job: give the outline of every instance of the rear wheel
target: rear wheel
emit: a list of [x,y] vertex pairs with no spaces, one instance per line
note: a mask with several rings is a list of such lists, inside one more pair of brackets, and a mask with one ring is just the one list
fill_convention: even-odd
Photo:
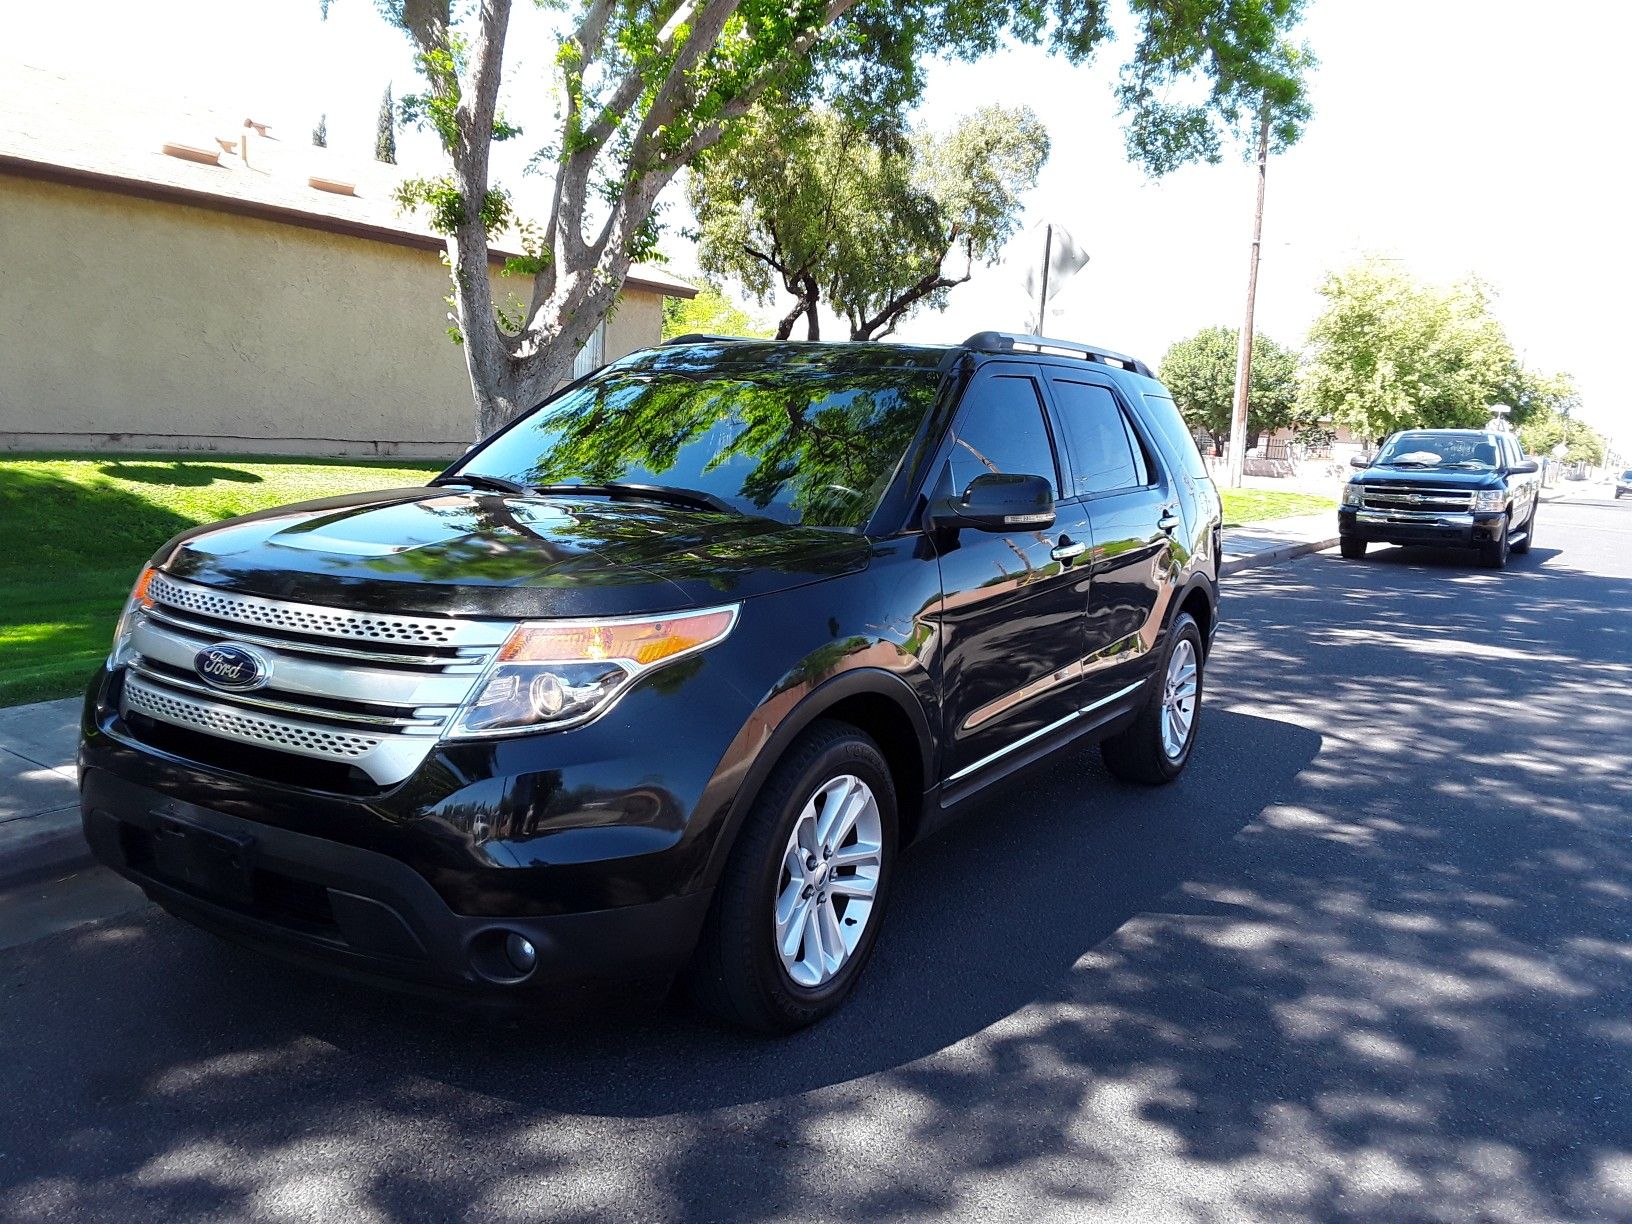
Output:
[[1186,764],[1195,739],[1201,704],[1204,657],[1202,635],[1197,622],[1187,613],[1180,613],[1169,632],[1166,653],[1158,675],[1152,678],[1149,694],[1133,722],[1127,728],[1101,742],[1101,755],[1108,770],[1120,779],[1151,785],[1167,783],[1177,777]]
[[1505,567],[1511,550],[1509,535],[1509,521],[1505,516],[1501,523],[1498,539],[1480,544],[1480,555],[1482,563],[1488,568],[1500,569]]
[[746,817],[719,884],[690,975],[691,994],[701,1007],[724,1020],[766,1032],[790,1032],[812,1023],[836,1009],[850,993],[873,948],[887,899],[897,840],[896,797],[887,764],[873,740],[847,724],[824,721],[812,725],[778,764]]
[[1339,545],[1341,557],[1348,560],[1361,559],[1366,555],[1368,544],[1367,540],[1349,536],[1342,536]]

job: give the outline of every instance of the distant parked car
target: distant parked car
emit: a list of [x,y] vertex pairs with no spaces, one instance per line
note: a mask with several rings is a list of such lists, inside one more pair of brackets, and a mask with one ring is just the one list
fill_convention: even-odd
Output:
[[1391,435],[1370,461],[1356,455],[1352,465],[1365,469],[1346,484],[1339,512],[1340,548],[1343,558],[1363,558],[1370,542],[1474,548],[1486,566],[1504,567],[1510,552],[1527,553],[1533,541],[1540,488],[1537,463],[1524,455],[1512,434],[1480,430],[1410,430]]
[[1624,495],[1632,495],[1632,467],[1621,471],[1617,478],[1615,488],[1615,496],[1617,500]]

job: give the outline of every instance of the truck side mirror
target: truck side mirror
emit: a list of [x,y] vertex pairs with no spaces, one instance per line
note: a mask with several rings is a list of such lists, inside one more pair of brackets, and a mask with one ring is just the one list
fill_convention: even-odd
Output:
[[1362,469],[1370,466],[1370,457],[1359,453],[1350,456],[1349,463],[1351,467]]

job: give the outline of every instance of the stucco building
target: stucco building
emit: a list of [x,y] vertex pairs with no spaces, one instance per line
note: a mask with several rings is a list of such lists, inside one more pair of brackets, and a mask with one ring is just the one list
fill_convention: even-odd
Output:
[[[384,163],[343,161],[311,145],[309,131],[282,131],[250,117],[150,105],[39,69],[11,67],[0,70],[0,450],[205,451],[326,455],[453,455],[472,440],[470,392],[462,351],[448,338],[448,280],[440,241],[420,220],[402,214],[390,196],[402,172]],[[691,297],[693,288],[656,268],[635,268],[616,311],[579,360],[589,366],[659,341],[664,296]],[[495,300],[527,297],[527,280],[501,277],[494,263]]]

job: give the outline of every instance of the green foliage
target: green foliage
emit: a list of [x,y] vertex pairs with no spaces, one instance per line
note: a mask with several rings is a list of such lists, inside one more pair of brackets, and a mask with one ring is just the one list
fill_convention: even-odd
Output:
[[312,131],[311,140],[314,147],[327,147],[326,114],[322,114]]
[[0,562],[0,705],[65,696],[79,691],[108,649],[115,620],[140,566],[172,535],[195,525],[288,503],[357,490],[420,485],[443,464],[414,462],[379,465],[343,460],[106,454],[102,455],[12,455],[0,460],[0,518],[14,534]]
[[1220,490],[1223,507],[1223,527],[1233,527],[1252,522],[1329,512],[1336,508],[1337,503],[1330,498],[1310,493],[1265,489],[1236,488]]
[[[466,200],[448,175],[433,178],[419,177],[403,180],[394,191],[393,200],[404,210],[424,205],[431,213],[430,223],[435,232],[453,235],[467,220]],[[478,218],[482,231],[490,237],[503,228],[512,219],[513,213],[508,194],[500,188],[488,188]]]
[[1124,69],[1117,96],[1128,121],[1126,140],[1129,157],[1155,177],[1192,162],[1217,163],[1228,139],[1251,148],[1260,117],[1267,111],[1271,121],[1271,149],[1278,152],[1296,142],[1311,116],[1306,80],[1317,64],[1311,51],[1288,40],[1301,18],[1304,0],[1131,0],[1141,28],[1133,59]]
[[[1224,327],[1211,327],[1171,346],[1161,363],[1160,374],[1189,425],[1203,427],[1221,441],[1229,437],[1232,421],[1239,331]],[[1262,433],[1307,423],[1309,419],[1298,400],[1298,352],[1260,334],[1255,335],[1249,388],[1248,425],[1249,443]]]
[[[691,206],[699,222],[700,261],[707,272],[737,278],[758,301],[767,302],[779,287],[794,295],[797,304],[780,331],[786,336],[801,310],[814,321],[814,303],[822,297],[848,321],[854,340],[882,336],[919,305],[943,308],[949,291],[964,280],[975,261],[990,262],[1013,232],[1022,210],[1021,195],[1034,184],[1048,150],[1048,135],[1030,109],[989,107],[965,117],[945,136],[920,130],[905,144],[874,138],[830,108],[803,109],[760,107],[732,139],[705,156],[690,178]],[[954,251],[963,257],[962,276],[949,275],[943,266]]]
[[1581,401],[1573,378],[1566,373],[1547,376],[1530,374],[1526,381],[1531,398],[1529,415],[1519,426],[1518,431],[1526,453],[1554,458],[1555,448],[1562,444],[1566,447],[1564,462],[1599,465],[1605,462],[1610,450],[1607,438],[1576,416]]
[[1441,288],[1418,282],[1387,260],[1369,259],[1328,277],[1320,291],[1327,304],[1310,331],[1311,358],[1304,387],[1307,405],[1314,416],[1329,417],[1365,436],[1378,437],[1408,427],[1446,428],[1483,426],[1494,403],[1511,402],[1522,377],[1514,351],[1490,309],[1490,292],[1476,280]]
[[377,117],[377,125],[375,147],[375,159],[383,163],[396,164],[395,110],[391,87],[388,83],[383,95]]
[[706,283],[698,287],[697,297],[688,300],[676,297],[664,298],[662,335],[665,340],[681,335],[698,334],[766,338],[771,334],[728,298],[719,288]]

